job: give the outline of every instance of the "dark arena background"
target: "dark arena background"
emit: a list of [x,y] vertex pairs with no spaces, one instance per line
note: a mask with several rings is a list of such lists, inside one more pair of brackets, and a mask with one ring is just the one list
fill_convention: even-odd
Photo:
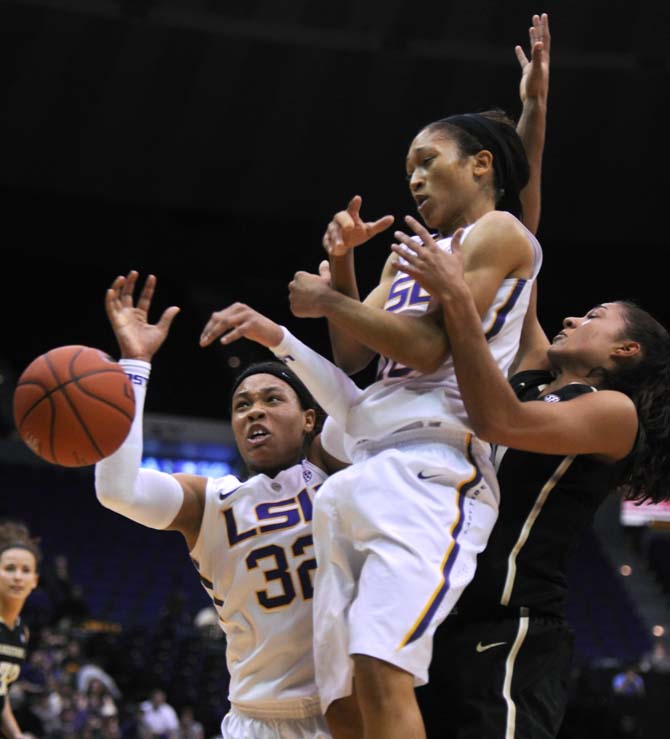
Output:
[[[539,316],[551,336],[565,314],[580,315],[597,302],[632,297],[670,327],[667,281],[667,128],[670,81],[668,4],[649,0],[567,0],[537,5],[526,2],[370,0],[4,0],[0,2],[0,187],[3,275],[0,297],[0,517],[23,519],[41,537],[45,555],[42,583],[23,611],[32,631],[29,662],[11,695],[23,731],[37,737],[136,737],[139,705],[160,688],[181,716],[192,713],[207,739],[215,738],[228,705],[225,645],[180,535],[147,530],[102,508],[95,499],[92,468],[64,469],[42,462],[19,441],[12,418],[12,392],[21,370],[39,354],[62,344],[86,344],[117,354],[102,302],[113,277],[133,269],[159,277],[153,318],[171,304],[182,306],[168,341],[155,358],[146,409],[145,464],[169,471],[182,469],[215,475],[240,468],[228,424],[228,392],[238,367],[268,354],[249,342],[200,350],[197,338],[211,312],[239,300],[262,311],[326,355],[330,353],[325,320],[293,318],[288,307],[288,283],[297,269],[315,271],[323,255],[321,235],[332,214],[360,193],[366,218],[414,213],[403,169],[411,137],[426,123],[447,114],[501,107],[516,118],[520,111],[515,43],[527,47],[531,14],[549,12],[552,37],[551,76],[539,234],[545,253],[539,296]],[[560,738],[661,737],[670,686],[670,511],[627,509],[612,497],[574,555],[569,616],[577,638],[570,699]],[[357,263],[363,292],[374,286],[390,244],[383,234],[358,250]],[[101,713],[78,683],[85,665],[94,665],[115,681],[111,702]],[[618,695],[612,678],[630,667],[645,684],[642,696]]]

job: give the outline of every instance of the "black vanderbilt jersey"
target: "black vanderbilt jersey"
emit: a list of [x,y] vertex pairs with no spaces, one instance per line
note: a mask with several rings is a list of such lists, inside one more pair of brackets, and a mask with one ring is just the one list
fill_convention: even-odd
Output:
[[[458,614],[480,616],[498,611],[503,606],[515,608],[526,607],[533,613],[563,616],[567,591],[567,571],[570,557],[580,537],[592,522],[596,510],[620,477],[626,460],[613,464],[605,464],[587,456],[565,456],[540,454],[498,447],[495,452],[501,498],[499,516],[484,552],[479,556],[475,578],[463,594],[457,606]],[[549,373],[541,371],[528,371],[516,374],[510,381],[518,397],[523,401],[538,400],[543,390],[552,379]],[[590,385],[571,383],[541,398],[546,402],[567,402],[581,394],[596,391]]]
[[25,660],[28,637],[28,629],[18,621],[12,630],[0,619],[0,712],[3,710],[10,684],[18,678],[22,664]]

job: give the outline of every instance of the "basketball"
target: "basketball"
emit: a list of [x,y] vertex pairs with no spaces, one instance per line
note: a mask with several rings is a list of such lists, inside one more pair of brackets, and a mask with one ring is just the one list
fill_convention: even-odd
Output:
[[134,417],[135,403],[132,386],[122,367],[104,352],[95,348],[78,345],[69,345],[52,349],[38,357],[28,365],[19,378],[13,397],[13,411],[15,424],[21,438],[34,453],[48,462],[65,467],[81,467],[94,464],[117,450],[128,435]]

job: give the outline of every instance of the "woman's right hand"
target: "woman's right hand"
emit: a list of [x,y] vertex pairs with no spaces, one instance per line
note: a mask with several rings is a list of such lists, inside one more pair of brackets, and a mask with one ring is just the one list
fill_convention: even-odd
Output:
[[385,216],[373,222],[364,222],[360,215],[362,200],[361,196],[357,195],[350,200],[346,210],[338,211],[329,224],[323,238],[323,245],[329,257],[341,257],[346,255],[354,248],[366,242],[382,231],[388,228],[394,221],[394,217],[390,215]]
[[138,359],[150,362],[167,337],[173,320],[180,310],[178,306],[171,306],[165,310],[156,324],[149,324],[148,316],[156,285],[156,278],[153,274],[147,277],[136,305],[133,296],[139,275],[137,271],[133,270],[126,276],[117,276],[106,293],[105,302],[106,312],[120,348],[122,358]]

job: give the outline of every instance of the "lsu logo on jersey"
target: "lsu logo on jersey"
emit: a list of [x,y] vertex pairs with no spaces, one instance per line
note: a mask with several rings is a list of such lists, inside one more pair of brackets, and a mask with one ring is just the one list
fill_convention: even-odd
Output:
[[[224,517],[229,545],[232,547],[244,540],[278,530],[291,528],[303,523],[308,523],[312,521],[313,513],[312,500],[307,489],[303,489],[296,496],[277,501],[262,503],[255,506],[254,512],[257,524],[245,530],[240,530],[233,507],[227,508],[221,512]],[[320,486],[316,486],[312,489],[316,492]]]

